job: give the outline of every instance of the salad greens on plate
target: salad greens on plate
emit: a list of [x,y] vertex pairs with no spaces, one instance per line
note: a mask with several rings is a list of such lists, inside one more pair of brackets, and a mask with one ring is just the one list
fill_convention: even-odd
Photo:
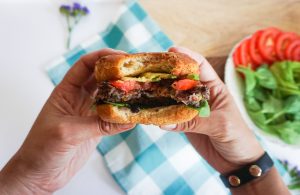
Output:
[[261,66],[254,70],[249,67],[241,66],[237,68],[237,71],[241,73],[245,79],[245,89],[244,100],[247,111],[254,123],[262,130],[267,133],[275,135],[282,139],[285,142],[289,144],[295,144],[300,143],[300,62],[283,61],[281,62],[276,62],[270,66],[266,65]]

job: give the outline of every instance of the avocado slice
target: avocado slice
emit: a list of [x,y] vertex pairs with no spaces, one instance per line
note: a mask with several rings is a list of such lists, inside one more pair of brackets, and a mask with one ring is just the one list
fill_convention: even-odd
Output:
[[163,79],[174,79],[178,78],[174,75],[165,73],[155,73],[147,72],[143,74],[138,77],[124,77],[123,80],[128,80],[140,82],[157,82]]

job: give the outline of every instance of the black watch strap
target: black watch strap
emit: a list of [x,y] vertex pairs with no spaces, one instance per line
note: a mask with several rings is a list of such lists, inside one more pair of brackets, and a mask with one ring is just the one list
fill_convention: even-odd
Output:
[[220,175],[220,177],[226,187],[231,188],[233,188],[238,187],[247,183],[255,179],[260,177],[268,171],[274,165],[273,161],[269,155],[265,152],[262,157],[260,157],[257,161],[247,165],[238,170],[232,172],[226,175]]

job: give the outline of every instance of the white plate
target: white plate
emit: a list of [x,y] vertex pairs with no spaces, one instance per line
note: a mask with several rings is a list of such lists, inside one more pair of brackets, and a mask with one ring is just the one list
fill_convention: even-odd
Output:
[[241,113],[241,114],[248,126],[258,134],[267,139],[265,139],[265,140],[281,146],[284,147],[299,149],[300,147],[300,143],[296,145],[290,145],[284,142],[278,137],[277,136],[266,133],[256,126],[248,114],[243,102],[244,90],[244,86],[242,78],[239,75],[235,69],[234,63],[233,60],[233,51],[235,51],[235,48],[241,43],[238,43],[231,51],[225,65],[225,72],[224,76],[225,78],[225,82],[235,101]]

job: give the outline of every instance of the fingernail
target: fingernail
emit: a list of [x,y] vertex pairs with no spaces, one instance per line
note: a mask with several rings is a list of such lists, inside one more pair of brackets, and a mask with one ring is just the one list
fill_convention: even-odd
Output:
[[135,127],[135,124],[123,124],[121,127],[125,129],[130,129]]
[[173,130],[178,126],[175,124],[170,124],[172,125],[168,125],[160,126],[160,128],[167,130]]
[[172,51],[176,50],[177,47],[174,45],[172,46],[169,48],[168,47],[168,51]]
[[120,53],[124,53],[125,55],[126,52],[122,50],[113,50]]

